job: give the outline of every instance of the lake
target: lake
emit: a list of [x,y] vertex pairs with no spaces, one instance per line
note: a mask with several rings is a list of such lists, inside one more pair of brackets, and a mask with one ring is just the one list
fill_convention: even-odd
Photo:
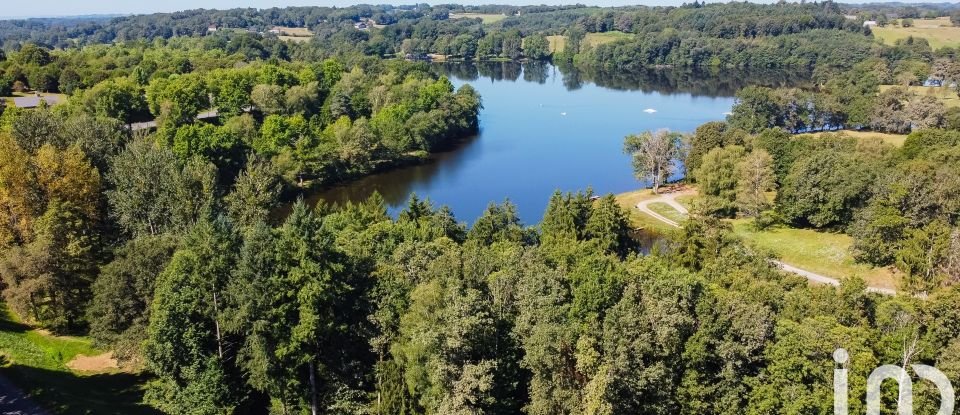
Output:
[[[515,204],[525,225],[540,222],[549,198],[554,191],[575,191],[591,187],[596,194],[618,193],[636,189],[642,185],[633,176],[629,157],[621,152],[625,135],[665,128],[676,131],[690,132],[705,122],[724,119],[734,103],[733,94],[747,82],[742,74],[673,72],[653,71],[640,74],[588,74],[543,63],[520,64],[511,62],[482,64],[435,64],[434,69],[449,77],[455,87],[470,83],[481,95],[484,107],[480,114],[480,132],[452,150],[435,154],[428,163],[392,170],[312,193],[307,198],[311,203],[322,199],[329,203],[364,200],[375,190],[382,194],[394,215],[403,207],[412,192],[439,205],[449,205],[460,221],[473,222],[491,201],[501,202],[508,199]],[[794,79],[775,72],[764,77],[764,84],[778,85],[796,83]]]

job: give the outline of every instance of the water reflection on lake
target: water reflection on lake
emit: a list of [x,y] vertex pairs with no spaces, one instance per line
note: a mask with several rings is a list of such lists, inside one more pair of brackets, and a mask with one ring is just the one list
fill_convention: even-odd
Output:
[[480,133],[452,150],[434,155],[430,163],[393,170],[313,193],[307,199],[312,202],[322,199],[329,203],[364,200],[375,190],[383,195],[394,215],[403,206],[411,192],[430,199],[437,205],[448,204],[460,220],[472,223],[490,202],[508,199],[517,205],[522,220],[528,224],[539,222],[549,197],[555,190],[570,191],[591,187],[598,194],[625,192],[640,186],[632,176],[629,157],[621,152],[624,135],[663,128],[680,131],[691,131],[704,122],[723,119],[732,106],[734,92],[749,82],[771,85],[796,84],[800,78],[778,72],[765,75],[762,81],[750,81],[748,75],[722,71],[718,73],[661,71],[627,74],[587,73],[543,63],[500,63],[478,64],[435,64],[435,69],[449,77],[455,86],[470,84],[482,95],[484,108],[480,116]]

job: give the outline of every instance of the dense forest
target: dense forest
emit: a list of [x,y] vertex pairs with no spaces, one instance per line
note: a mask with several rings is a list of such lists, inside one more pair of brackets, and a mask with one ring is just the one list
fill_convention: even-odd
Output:
[[[827,414],[833,410],[834,349],[849,351],[851,413],[863,413],[867,376],[878,364],[929,364],[960,380],[960,110],[885,84],[907,87],[931,79],[960,84],[955,52],[914,38],[883,47],[861,23],[871,8],[847,9],[831,2],[769,5],[693,3],[679,7],[434,6],[204,10],[104,19],[43,19],[0,22],[0,93],[63,93],[64,103],[31,109],[0,105],[0,271],[4,304],[27,323],[59,335],[86,335],[130,370],[144,373],[143,403],[169,414]],[[537,77],[547,58],[567,67],[564,83],[573,90],[586,81],[626,90],[652,88],[617,75],[617,71],[644,69],[650,82],[670,91],[696,88],[696,75],[651,71],[656,66],[695,67],[718,80],[715,91],[738,93],[728,121],[706,123],[690,134],[647,132],[627,137],[626,147],[641,171],[651,142],[660,144],[658,168],[680,159],[702,196],[687,223],[654,245],[640,245],[628,213],[613,196],[586,191],[554,194],[539,224],[522,224],[511,202],[492,203],[473,224],[460,223],[451,209],[414,196],[394,218],[379,194],[362,203],[310,206],[294,198],[300,188],[331,185],[405,163],[415,163],[477,132],[481,98],[469,85],[458,89],[419,57],[427,53],[487,62],[467,76]],[[864,280],[852,275],[838,287],[813,285],[776,267],[770,255],[741,242],[724,218],[749,217],[758,228],[780,224],[849,234],[858,261],[897,268],[905,277],[898,296],[870,293]],[[909,133],[902,148],[838,135],[795,135],[842,128]],[[917,382],[913,401],[919,412],[933,413],[939,404],[934,388]],[[744,82],[732,68],[761,70],[796,68],[806,82],[800,88],[791,72],[776,70],[762,82]],[[273,26],[306,27],[314,33],[308,42],[288,42],[268,32]],[[630,36],[600,45],[585,43],[587,35],[617,31]],[[451,18],[451,13],[496,13],[504,19]],[[551,52],[547,36],[565,35],[565,48]],[[896,405],[896,388],[884,387],[884,408]],[[59,393],[55,388],[36,393],[40,402]],[[357,30],[362,18],[377,25]]]
[[[0,22],[4,50],[9,53],[31,43],[50,49],[68,49],[97,44],[150,41],[188,36],[207,38],[207,46],[241,51],[250,58],[328,57],[332,54],[351,53],[385,57],[400,56],[424,58],[429,55],[452,59],[477,60],[539,60],[553,58],[572,60],[584,68],[616,70],[663,66],[685,67],[756,68],[789,67],[812,69],[819,66],[848,68],[861,61],[884,54],[903,53],[903,48],[890,51],[873,40],[870,29],[862,24],[873,13],[890,12],[944,15],[949,10],[908,8],[909,10],[843,6],[829,1],[822,3],[760,5],[747,3],[703,4],[696,2],[678,7],[645,7],[599,8],[595,7],[497,6],[421,5],[413,6],[297,7],[270,9],[193,10],[173,13],[98,19],[38,19]],[[273,27],[308,28],[312,34],[309,42],[281,42]],[[618,34],[612,42],[590,43],[590,35]],[[480,13],[501,17],[487,24],[475,17]],[[21,77],[17,71],[7,75],[9,83]],[[956,51],[948,47],[937,53],[952,56]],[[552,38],[561,38],[565,41],[551,48]],[[356,29],[358,23],[371,26]]]

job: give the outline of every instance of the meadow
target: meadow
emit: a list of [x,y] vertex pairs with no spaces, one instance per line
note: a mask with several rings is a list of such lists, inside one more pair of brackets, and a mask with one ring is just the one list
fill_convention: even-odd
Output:
[[[609,31],[611,32],[597,33],[587,33],[583,41],[582,45],[591,47],[633,37],[634,35],[618,31]],[[550,45],[549,48],[551,53],[561,51],[564,49],[566,42],[566,36],[560,35],[547,36]]]
[[899,39],[903,39],[910,36],[927,39],[932,49],[937,49],[945,47],[955,47],[960,46],[960,27],[954,27],[947,16],[935,19],[914,19],[912,27],[905,27],[889,24],[884,27],[872,27],[873,35],[887,45],[892,45]]

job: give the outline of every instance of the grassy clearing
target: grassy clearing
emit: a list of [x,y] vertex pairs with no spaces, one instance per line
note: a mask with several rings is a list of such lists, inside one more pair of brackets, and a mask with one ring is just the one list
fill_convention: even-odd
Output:
[[906,139],[907,135],[905,134],[892,134],[868,131],[842,130],[843,131],[829,132],[821,132],[805,134],[801,134],[800,136],[809,136],[818,137],[827,134],[834,134],[838,133],[847,136],[859,139],[878,139],[883,142],[891,145],[895,147],[902,147]]
[[65,364],[79,355],[93,356],[103,353],[92,346],[89,339],[69,336],[54,336],[32,328],[16,319],[5,305],[0,302],[0,373],[24,390],[38,403],[52,409],[55,413],[74,414],[154,414],[158,412],[141,404],[143,383],[146,379],[141,375],[121,372],[116,370],[97,373],[79,373],[71,371]]
[[472,13],[449,13],[449,19],[477,18],[481,19],[483,24],[488,24],[495,23],[502,20],[508,16],[501,14],[494,14]]
[[643,189],[616,195],[616,200],[624,211],[628,212],[631,224],[634,228],[651,230],[662,233],[669,232],[676,229],[648,215],[642,213],[635,207],[639,202],[657,197],[650,189]]
[[299,27],[287,27],[279,26],[274,28],[279,30],[281,35],[293,37],[309,37],[314,35],[312,31],[307,28]]
[[[942,102],[947,108],[956,107],[960,107],[960,98],[955,90],[947,87],[936,87],[910,86],[906,89],[914,96],[931,96],[936,98]],[[881,92],[889,89],[895,87],[894,85],[881,85],[880,90]]]
[[[587,33],[582,44],[584,45],[593,47],[599,45],[612,42],[623,39],[628,39],[633,37],[634,35],[618,31],[610,31],[612,32],[596,33]],[[551,36],[547,36],[549,43],[549,48],[551,53],[561,51],[564,49],[566,41],[566,37],[562,35],[555,35]]]
[[[862,277],[871,286],[896,289],[901,276],[894,268],[880,268],[855,262],[850,252],[852,238],[846,234],[823,232],[807,229],[799,229],[781,226],[759,231],[754,228],[751,219],[729,220],[736,234],[747,243],[759,249],[770,252],[788,264],[833,278],[841,279],[856,276]],[[667,225],[641,212],[635,207],[637,203],[657,197],[649,190],[645,189],[616,195],[621,206],[630,213],[631,222],[634,226],[663,232],[673,229]],[[681,221],[687,218],[666,203],[654,202],[648,205],[651,210],[674,221]],[[696,199],[695,195],[677,196],[677,201],[689,209]]]
[[933,49],[937,49],[948,46],[960,46],[960,27],[953,27],[948,18],[945,17],[936,19],[913,19],[914,26],[906,28],[900,26],[888,25],[885,27],[873,27],[872,31],[875,37],[879,39],[885,44],[892,45],[899,39],[906,38],[910,36],[927,39]]
[[865,279],[869,285],[895,289],[899,276],[891,268],[879,268],[856,263],[850,253],[851,237],[841,233],[831,233],[785,227],[776,227],[762,231],[755,230],[752,224],[752,219],[738,219],[732,221],[734,232],[744,240],[758,248],[772,252],[788,264],[820,274],[839,279],[855,276],[859,276]]
[[313,37],[314,33],[310,29],[299,27],[288,27],[278,26],[274,28],[280,32],[278,38],[283,41],[296,42],[308,42]]

